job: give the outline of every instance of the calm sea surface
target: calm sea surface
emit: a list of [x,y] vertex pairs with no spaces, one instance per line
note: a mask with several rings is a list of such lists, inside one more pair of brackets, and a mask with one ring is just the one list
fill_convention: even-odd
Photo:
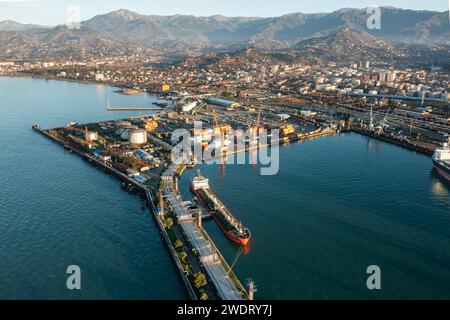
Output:
[[[258,166],[200,166],[202,173],[210,179],[211,186],[229,208],[253,231],[250,251],[240,257],[235,267],[236,274],[244,281],[248,278],[254,279],[258,286],[257,299],[331,299],[450,298],[450,187],[432,172],[431,158],[355,134],[342,134],[284,147],[280,149],[280,173],[275,176],[260,176]],[[107,86],[27,79],[0,78],[0,244],[0,298],[69,299],[182,299],[186,297],[175,270],[150,214],[141,208],[141,199],[121,191],[118,181],[98,171],[31,130],[31,125],[36,123],[46,128],[63,125],[73,120],[80,123],[128,117],[139,113],[107,113],[105,105],[109,98],[114,106],[150,104],[156,98],[149,96],[124,96],[113,93],[115,89]],[[213,221],[204,224],[229,261],[233,260],[238,248],[224,237]],[[66,267],[73,264],[80,265],[82,272],[82,291],[71,292],[66,289]],[[382,291],[371,292],[366,289],[366,268],[370,265],[380,265],[382,272]],[[181,180],[180,189],[189,198],[188,181],[196,172],[187,170]]]
[[[2,147],[0,153],[0,298],[125,299],[180,299],[186,297],[169,256],[162,243],[157,227],[148,211],[142,212],[140,199],[122,191],[118,181],[91,167],[80,159],[66,152],[60,147],[32,131],[30,126],[36,122],[45,128],[64,125],[72,120],[81,123],[132,116],[140,113],[106,112],[107,99],[111,99],[111,105],[120,106],[149,104],[157,99],[147,96],[125,96],[114,93],[115,88],[99,85],[91,85],[66,82],[25,79],[0,78],[0,139]],[[66,267],[73,264],[79,265],[82,273],[82,291],[71,292],[66,289]]]

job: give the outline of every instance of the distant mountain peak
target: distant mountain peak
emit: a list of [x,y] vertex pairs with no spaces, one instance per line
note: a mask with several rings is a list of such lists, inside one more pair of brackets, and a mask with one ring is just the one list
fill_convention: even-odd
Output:
[[319,57],[325,61],[359,61],[372,58],[387,59],[394,57],[399,56],[399,52],[388,42],[376,38],[362,30],[358,30],[348,27],[344,27],[333,32],[326,36],[316,37],[301,41],[295,45],[296,49],[312,56]]
[[131,11],[127,9],[118,9],[118,10],[111,12],[105,15],[111,15],[129,20],[133,20],[140,17],[140,16],[138,13]]
[[10,20],[3,20],[5,21],[0,21],[0,31],[24,31],[35,28],[43,28],[42,26],[31,24],[23,24],[16,21]]

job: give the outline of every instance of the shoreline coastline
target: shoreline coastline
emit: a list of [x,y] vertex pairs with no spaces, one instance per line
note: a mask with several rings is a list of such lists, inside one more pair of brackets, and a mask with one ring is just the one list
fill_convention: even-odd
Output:
[[125,85],[121,85],[115,84],[108,82],[99,82],[92,80],[83,80],[66,78],[62,78],[54,76],[42,76],[34,74],[18,73],[8,74],[0,75],[0,78],[19,78],[34,79],[50,81],[58,81],[74,83],[90,85],[99,85],[108,86],[115,89],[114,92],[115,93],[127,96],[138,95],[142,95],[157,96],[157,93],[146,92],[142,92],[138,94],[125,94],[117,91],[126,90],[132,90]]

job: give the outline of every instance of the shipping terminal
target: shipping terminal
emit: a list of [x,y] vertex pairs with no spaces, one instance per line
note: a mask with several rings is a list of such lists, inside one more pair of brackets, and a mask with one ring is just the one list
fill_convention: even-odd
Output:
[[[63,127],[44,130],[37,125],[33,125],[33,130],[61,145],[72,154],[78,155],[92,165],[121,180],[123,189],[141,196],[155,219],[170,254],[173,259],[190,298],[196,300],[253,300],[254,284],[250,279],[244,287],[234,271],[234,267],[244,248],[248,248],[253,233],[225,205],[211,189],[209,179],[199,174],[189,182],[195,204],[185,201],[178,187],[178,181],[185,169],[192,169],[213,157],[219,159],[222,166],[226,165],[228,156],[298,141],[303,142],[339,132],[353,131],[430,155],[434,153],[433,162],[437,172],[449,182],[450,152],[447,144],[442,148],[437,148],[436,134],[425,137],[426,128],[419,127],[422,137],[420,141],[413,136],[414,128],[409,122],[409,137],[405,137],[406,122],[390,113],[373,112],[372,107],[364,113],[347,108],[305,110],[298,106],[276,105],[258,105],[254,108],[243,104],[230,106],[221,100],[203,100],[191,110],[158,109],[159,113],[154,113],[144,116],[82,124],[71,122]],[[201,221],[211,216],[226,236],[240,246],[233,262],[230,266],[203,226]],[[192,147],[185,162],[174,161],[172,152],[174,147],[173,134],[179,128],[191,133]],[[212,146],[217,146],[217,153],[197,157],[194,146],[200,144],[202,151]],[[195,125],[199,121],[203,128],[198,130]],[[377,126],[377,116],[383,120]],[[238,135],[245,131],[244,137]],[[262,139],[266,134],[269,139]],[[238,143],[240,138],[245,143]]]
[[[71,122],[64,126],[45,130],[37,125],[33,125],[33,130],[61,145],[72,154],[78,155],[92,165],[121,180],[121,188],[128,192],[140,195],[154,217],[169,252],[174,261],[190,298],[196,300],[253,300],[254,282],[250,279],[243,285],[233,270],[239,258],[248,246],[252,236],[249,228],[243,225],[219,199],[209,186],[209,180],[200,174],[191,181],[191,190],[195,196],[196,205],[186,202],[178,189],[178,180],[186,169],[192,169],[210,158],[206,157],[196,158],[193,152],[186,162],[177,162],[172,156],[173,147],[172,134],[176,129],[184,129],[194,133],[195,142],[203,146],[218,145],[223,147],[213,156],[222,159],[230,155],[266,148],[270,148],[272,144],[285,144],[290,142],[303,141],[335,133],[330,127],[306,123],[293,118],[281,120],[277,113],[273,113],[260,106],[257,111],[248,113],[246,107],[235,105],[233,112],[221,105],[222,101],[209,101],[205,100],[190,112],[175,112],[171,109],[158,109],[159,113],[152,113],[144,116],[82,124]],[[239,245],[233,262],[230,266],[201,223],[210,217],[214,219],[228,239]],[[240,146],[233,130],[247,129],[250,134]],[[201,122],[205,129],[195,132],[195,122]],[[269,133],[270,141],[261,140],[261,135],[265,132]],[[279,130],[280,134],[276,139],[272,137],[273,130]],[[111,108],[108,103],[107,111],[119,111]]]

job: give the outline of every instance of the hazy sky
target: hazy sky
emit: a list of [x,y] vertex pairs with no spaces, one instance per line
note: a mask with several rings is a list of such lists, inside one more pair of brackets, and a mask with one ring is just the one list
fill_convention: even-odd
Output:
[[9,19],[24,23],[35,23],[43,25],[54,25],[67,22],[68,8],[72,5],[77,5],[80,9],[81,20],[86,20],[96,15],[123,8],[145,14],[167,15],[180,14],[190,14],[198,16],[207,16],[217,14],[228,16],[257,16],[261,17],[276,16],[294,12],[302,12],[306,13],[317,12],[330,12],[344,7],[361,8],[374,5],[426,10],[447,11],[449,7],[449,0],[390,0],[386,1],[380,0],[261,0],[132,0],[125,1],[119,0],[39,0],[0,0],[0,21]]

